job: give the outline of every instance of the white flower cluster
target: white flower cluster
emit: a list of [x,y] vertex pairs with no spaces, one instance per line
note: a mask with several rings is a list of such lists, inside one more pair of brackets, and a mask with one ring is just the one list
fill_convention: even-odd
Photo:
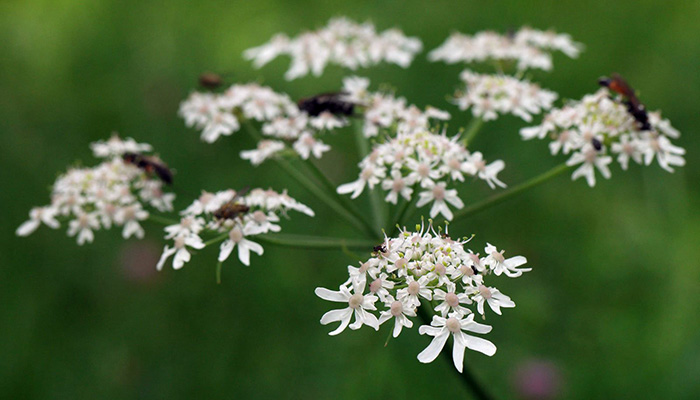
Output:
[[172,246],[165,246],[156,268],[160,271],[168,258],[173,256],[173,269],[181,269],[191,258],[190,249],[200,250],[207,244],[200,238],[202,233],[219,233],[219,241],[223,240],[218,258],[219,262],[225,261],[236,246],[239,260],[245,265],[249,265],[251,251],[259,255],[263,255],[263,247],[258,243],[248,240],[249,237],[274,232],[278,232],[282,229],[278,224],[280,215],[286,216],[289,209],[314,217],[314,213],[310,208],[290,197],[285,191],[281,193],[257,188],[246,194],[232,190],[227,190],[214,193],[205,192],[182,212],[180,223],[165,227],[166,238],[173,241]]
[[557,94],[549,90],[541,89],[538,85],[503,74],[479,74],[465,69],[460,75],[460,79],[465,83],[465,88],[456,93],[454,101],[462,111],[471,108],[473,115],[484,120],[496,120],[499,114],[513,114],[528,122],[532,121],[532,116],[552,107],[552,103],[558,98]]
[[640,130],[638,123],[619,100],[613,99],[607,89],[601,88],[598,92],[584,96],[580,101],[571,102],[561,109],[555,109],[546,115],[541,125],[521,129],[520,133],[523,139],[544,138],[548,137],[553,141],[548,145],[552,154],[572,154],[567,163],[571,166],[581,164],[573,173],[572,180],[583,176],[591,187],[595,185],[595,168],[607,180],[611,175],[608,165],[612,163],[614,154],[623,170],[627,170],[630,158],[639,164],[649,165],[655,158],[661,167],[673,173],[673,166],[683,166],[685,150],[671,143],[670,138],[677,139],[681,134],[665,119],[661,119],[660,112],[649,112],[648,117],[652,130]]
[[465,63],[495,61],[512,61],[516,63],[516,68],[521,71],[528,69],[540,69],[548,71],[552,69],[552,51],[560,51],[572,58],[577,58],[583,47],[580,43],[574,42],[568,34],[558,34],[552,31],[542,31],[524,27],[514,33],[505,35],[490,31],[480,32],[472,36],[459,33],[454,33],[439,47],[429,53],[429,60],[434,61],[443,61],[451,64],[461,62]]
[[113,226],[122,227],[122,236],[126,239],[133,236],[141,239],[145,233],[139,222],[149,218],[149,213],[143,206],[149,206],[161,211],[171,211],[175,194],[163,192],[163,184],[156,176],[151,176],[134,164],[123,161],[122,155],[127,152],[142,152],[152,150],[150,145],[137,143],[131,138],[123,140],[116,135],[105,142],[96,142],[91,145],[95,156],[108,159],[92,168],[72,168],[58,178],[52,188],[50,205],[33,208],[30,212],[30,219],[22,224],[15,232],[20,236],[27,236],[36,230],[41,223],[55,229],[60,227],[62,221],[68,221],[68,236],[77,236],[77,243],[81,245],[94,239],[94,230],[109,229]]
[[[397,238],[386,238],[383,244],[377,248],[372,257],[358,267],[348,266],[349,279],[335,291],[316,287],[315,294],[325,300],[345,304],[345,308],[332,310],[324,314],[319,322],[324,325],[339,321],[341,326],[329,333],[336,336],[347,328],[358,329],[364,324],[378,330],[381,324],[393,319],[393,337],[398,337],[403,327],[412,328],[419,307],[426,306],[434,316],[430,325],[419,326],[419,334],[433,336],[433,340],[427,348],[418,355],[419,362],[430,363],[439,355],[449,337],[454,338],[453,359],[455,367],[461,372],[463,367],[464,349],[468,348],[492,356],[497,348],[490,341],[465,333],[471,332],[484,334],[490,332],[492,327],[475,322],[475,313],[468,307],[472,307],[485,318],[485,304],[496,314],[501,314],[501,308],[511,308],[516,306],[510,298],[494,287],[486,286],[484,281],[489,274],[518,277],[531,268],[518,268],[527,262],[526,257],[518,256],[507,258],[492,245],[487,243],[484,256],[465,250],[464,246],[467,240],[455,240],[435,232],[431,227],[426,228],[418,226],[416,232],[402,231]],[[350,324],[353,314],[355,321]]]
[[380,130],[395,127],[396,131],[410,133],[427,130],[431,119],[446,120],[450,119],[450,113],[428,106],[425,111],[421,111],[417,106],[408,104],[404,97],[396,97],[392,94],[379,92],[369,92],[370,79],[354,76],[343,79],[343,92],[347,101],[359,105],[364,108],[363,116],[364,120],[363,131],[365,137],[373,137],[378,135]]
[[474,176],[486,181],[491,188],[507,186],[497,178],[497,174],[506,166],[501,159],[487,164],[480,152],[471,153],[458,142],[458,137],[448,138],[445,133],[439,134],[423,130],[416,133],[400,133],[394,138],[390,138],[385,142],[374,147],[373,151],[359,163],[360,171],[359,177],[356,181],[339,186],[336,191],[340,194],[351,194],[352,199],[358,197],[367,185],[371,191],[376,186],[380,185],[387,193],[385,200],[396,205],[399,195],[407,201],[411,201],[415,189],[421,190],[416,206],[421,207],[433,201],[430,213],[431,219],[441,213],[448,221],[454,216],[447,203],[459,209],[465,207],[456,189],[448,189],[447,184],[453,181],[465,181],[465,175]]
[[254,165],[258,165],[275,154],[287,148],[287,144],[305,160],[312,156],[319,158],[331,147],[316,138],[320,133],[346,125],[347,121],[328,112],[323,112],[316,116],[310,116],[299,108],[287,95],[278,93],[269,88],[252,83],[233,85],[223,93],[193,92],[180,106],[179,115],[184,118],[187,126],[202,130],[201,138],[211,144],[221,136],[228,136],[240,129],[240,118],[262,122],[262,134],[274,138],[260,141],[256,149],[241,152],[241,157],[250,161]]
[[391,29],[378,33],[371,23],[358,24],[346,18],[336,18],[330,20],[327,26],[316,31],[303,33],[292,39],[283,34],[276,35],[269,42],[257,47],[245,50],[244,57],[253,61],[255,67],[259,68],[281,55],[291,56],[291,65],[285,76],[289,81],[312,73],[316,76],[321,75],[328,64],[334,64],[354,70],[360,67],[366,67],[385,62],[396,64],[404,68],[408,67],[416,54],[422,50],[422,44],[419,39],[405,36],[399,29]]

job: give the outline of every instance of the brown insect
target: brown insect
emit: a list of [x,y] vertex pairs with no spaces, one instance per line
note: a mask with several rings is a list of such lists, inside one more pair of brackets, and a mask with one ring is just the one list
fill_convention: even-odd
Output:
[[311,116],[317,116],[323,112],[329,112],[332,114],[337,115],[352,116],[354,111],[354,103],[343,100],[344,93],[340,92],[333,92],[329,93],[325,93],[299,100],[298,105],[299,109],[306,112]]
[[639,124],[640,130],[651,130],[651,126],[649,122],[648,115],[644,105],[638,99],[634,90],[620,75],[615,73],[611,78],[603,77],[598,80],[598,83],[623,96],[622,103],[626,106],[629,113]]
[[232,220],[241,217],[250,211],[250,207],[237,201],[240,197],[248,191],[248,188],[245,188],[240,191],[230,200],[213,213],[215,218],[221,220]]
[[125,152],[122,157],[125,163],[134,165],[141,169],[150,175],[155,174],[165,183],[169,185],[173,183],[173,173],[164,162],[155,156],[150,156],[132,152]]
[[209,72],[205,72],[199,76],[198,82],[201,87],[208,89],[215,89],[223,85],[224,81],[220,75],[213,73]]

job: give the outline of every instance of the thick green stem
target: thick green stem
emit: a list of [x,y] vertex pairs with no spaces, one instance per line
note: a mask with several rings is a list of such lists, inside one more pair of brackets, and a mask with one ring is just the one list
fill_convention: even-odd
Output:
[[221,283],[222,262],[223,261],[218,261],[216,265],[216,283],[219,284]]
[[[377,231],[381,231],[384,227],[383,225],[386,221],[384,203],[378,186],[373,189],[369,190],[369,193],[372,211],[374,218],[374,225]],[[355,130],[355,134],[358,150],[359,159],[362,159],[370,153],[369,139],[364,136],[363,128],[363,124],[359,122],[356,122]]]
[[265,234],[267,235],[256,236],[254,240],[275,245],[305,249],[362,249],[370,251],[376,243],[368,240],[321,237],[305,235],[281,234]]
[[[308,169],[326,189],[329,193],[351,213],[358,219],[362,221],[367,227],[372,225],[367,221],[362,213],[352,201],[346,196],[341,195],[337,193],[337,188],[330,180],[311,160],[306,160],[309,162],[303,163]],[[377,232],[381,230],[380,228]]]
[[[348,222],[361,233],[367,234],[371,237],[377,237],[378,233],[363,219],[359,219],[335,199],[328,195],[325,190],[310,179],[287,160],[279,157],[274,157],[273,160],[287,173],[301,185],[322,201],[340,216]],[[247,132],[256,140],[260,140],[261,136],[258,131],[254,128],[248,120],[244,120],[243,124]]]
[[477,213],[491,207],[549,180],[572,168],[563,163],[531,179],[484,200],[473,204],[455,213],[452,221],[456,221],[460,219]]
[[149,220],[160,224],[167,225],[174,225],[179,223],[179,221],[175,220],[165,217],[149,213],[148,221]]
[[484,121],[479,117],[474,117],[471,121],[466,131],[463,136],[462,140],[462,144],[467,147],[471,144],[483,125]]
[[229,237],[229,233],[227,232],[226,232],[203,243],[205,247],[222,241],[228,237]]
[[[455,372],[459,376],[460,380],[473,394],[476,399],[483,400],[490,400],[494,399],[478,381],[475,376],[470,370],[468,365],[463,365],[463,371],[461,374],[453,365],[452,353],[453,339],[450,338],[441,351],[443,357],[449,365],[449,368]],[[432,317],[427,309],[427,303],[423,303],[417,310],[417,314],[425,325],[429,325],[432,320]]]

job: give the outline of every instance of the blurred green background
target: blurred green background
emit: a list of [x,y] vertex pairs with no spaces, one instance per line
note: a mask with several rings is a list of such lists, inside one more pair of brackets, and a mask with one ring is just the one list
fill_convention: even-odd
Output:
[[[557,55],[553,73],[535,73],[533,79],[571,99],[596,90],[596,77],[618,71],[629,79],[650,109],[660,109],[684,135],[677,143],[687,149],[687,166],[670,175],[655,165],[623,172],[616,165],[611,181],[602,181],[593,189],[564,177],[450,228],[460,236],[476,232],[475,248],[489,241],[513,254],[526,255],[534,271],[517,280],[497,279],[494,283],[517,302],[517,308],[487,321],[495,327],[489,337],[499,348],[492,359],[470,351],[465,360],[499,399],[524,397],[516,378],[531,373],[560,387],[554,398],[700,398],[700,219],[698,103],[700,96],[700,1],[532,1],[524,2],[314,1],[145,1],[5,0],[0,3],[0,170],[2,206],[0,244],[0,397],[30,399],[97,398],[381,398],[470,397],[443,359],[424,366],[414,358],[430,341],[412,329],[384,347],[388,326],[378,333],[365,329],[330,338],[317,320],[331,305],[312,294],[316,286],[334,287],[345,279],[348,260],[340,251],[300,251],[266,246],[264,257],[254,257],[250,268],[228,261],[221,286],[214,281],[215,249],[205,250],[181,271],[155,273],[154,266],[163,243],[158,225],[151,225],[145,241],[122,241],[117,231],[99,232],[93,245],[79,247],[63,233],[44,228],[26,239],[13,236],[31,206],[48,203],[48,187],[58,173],[77,160],[94,166],[87,144],[108,137],[113,130],[151,144],[177,172],[178,206],[186,205],[200,189],[215,190],[246,185],[289,187],[291,194],[316,209],[317,219],[297,215],[283,227],[286,232],[351,237],[355,233],[271,164],[255,168],[237,158],[238,151],[254,145],[243,133],[206,145],[176,115],[178,103],[195,87],[197,75],[205,71],[230,72],[238,82],[258,80],[296,98],[338,88],[344,71],[331,66],[323,77],[283,81],[288,59],[280,59],[258,71],[241,58],[242,50],[264,43],[276,32],[296,33],[323,25],[330,17],[344,15],[360,21],[370,19],[381,29],[398,26],[432,50],[455,29],[470,34],[487,28],[502,31],[525,24],[567,32],[587,47],[578,61]],[[391,85],[415,104],[440,106],[455,114],[451,128],[462,126],[470,119],[444,100],[454,90],[461,67],[428,63],[423,52],[408,70],[386,65],[357,73]],[[508,163],[501,179],[513,185],[564,161],[550,157],[544,142],[521,142],[516,130],[524,124],[515,118],[503,118],[488,125],[473,145],[491,159],[502,158]],[[336,150],[321,161],[338,184],[356,177],[355,156],[349,134],[328,139]],[[468,203],[489,194],[482,184],[460,192]]]

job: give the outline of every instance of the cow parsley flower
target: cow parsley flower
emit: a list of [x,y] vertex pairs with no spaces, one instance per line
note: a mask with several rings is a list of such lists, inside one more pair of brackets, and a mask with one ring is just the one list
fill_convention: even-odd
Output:
[[342,91],[346,100],[359,105],[364,119],[363,132],[365,137],[373,137],[378,135],[381,130],[385,130],[395,126],[395,130],[407,133],[414,133],[429,129],[431,120],[438,120],[442,121],[450,119],[450,114],[445,111],[429,106],[422,112],[417,106],[408,104],[406,99],[402,97],[397,97],[393,94],[382,92],[372,92],[368,90],[370,83],[369,79],[356,76],[344,78]]
[[255,150],[245,150],[240,152],[241,158],[249,160],[253,165],[258,165],[274,155],[288,149],[298,153],[301,158],[306,159],[312,157],[319,158],[331,148],[319,138],[323,133],[348,125],[347,120],[327,112],[321,113],[317,116],[310,116],[287,96],[257,84],[235,84],[221,94],[193,92],[180,106],[179,114],[184,119],[187,126],[201,130],[201,139],[211,144],[223,136],[229,136],[241,128],[241,119],[260,122],[262,134],[268,138],[259,142]]
[[[348,266],[348,279],[335,291],[318,287],[315,291],[316,295],[325,300],[347,304],[345,308],[328,311],[321,319],[322,325],[340,321],[339,327],[332,331],[331,335],[339,334],[348,326],[356,330],[364,324],[376,329],[383,323],[394,320],[392,336],[397,338],[404,328],[411,329],[419,307],[427,307],[434,316],[430,325],[424,325],[419,328],[419,333],[434,336],[433,341],[417,358],[422,362],[430,362],[436,358],[451,334],[454,340],[454,359],[456,369],[462,370],[464,349],[468,348],[491,356],[497,348],[487,340],[469,335],[464,332],[489,333],[491,327],[474,322],[475,310],[485,318],[484,307],[486,303],[496,314],[501,315],[501,309],[515,307],[514,301],[494,287],[486,287],[483,282],[492,274],[516,277],[531,269],[518,268],[526,262],[524,257],[518,256],[507,259],[491,245],[486,246],[487,257],[480,257],[464,247],[469,239],[453,239],[446,233],[436,232],[431,225],[416,226],[416,231],[401,230],[396,238],[386,237],[383,243],[375,249],[370,258],[358,267]],[[355,317],[355,323],[349,326],[353,313]],[[367,291],[367,282],[371,282]]]
[[103,229],[110,229],[114,226],[122,228],[122,236],[127,239],[133,236],[141,239],[145,234],[140,222],[149,218],[149,208],[163,212],[172,210],[172,203],[175,197],[173,193],[165,193],[163,182],[147,168],[141,168],[134,163],[123,160],[123,154],[134,153],[142,154],[152,149],[149,144],[136,142],[130,138],[123,140],[114,134],[109,140],[92,143],[91,147],[96,157],[105,158],[103,162],[94,167],[72,168],[58,178],[52,188],[50,205],[35,208],[31,210],[29,219],[16,230],[17,235],[26,236],[35,231],[42,223],[54,229],[60,228],[61,223],[68,223],[68,235],[76,238],[78,244],[91,243],[94,239],[94,232]]
[[557,97],[556,93],[542,89],[538,85],[506,75],[500,74],[487,75],[465,70],[460,74],[460,78],[466,86],[457,92],[453,101],[463,110],[471,109],[473,115],[484,120],[492,120],[497,119],[499,114],[512,114],[521,118],[527,122],[532,121],[532,116],[550,108]]
[[165,245],[159,265],[159,269],[170,256],[174,254],[173,267],[179,270],[191,257],[188,248],[199,250],[205,247],[205,243],[202,239],[202,234],[217,235],[212,242],[220,242],[218,261],[223,263],[236,249],[238,258],[245,266],[250,265],[250,253],[263,254],[263,246],[251,239],[256,236],[281,231],[279,215],[287,216],[289,211],[296,211],[314,217],[313,210],[292,198],[285,192],[279,193],[269,189],[267,190],[257,188],[246,193],[227,190],[214,193],[204,192],[192,204],[182,211],[179,223],[165,227],[165,238],[174,241],[172,246]]
[[340,185],[337,189],[338,194],[351,194],[352,199],[358,197],[367,186],[371,191],[376,185],[388,192],[385,198],[387,202],[396,204],[399,195],[409,202],[416,192],[420,196],[416,206],[421,207],[432,203],[430,214],[432,219],[441,213],[448,221],[454,218],[450,206],[461,209],[464,205],[456,190],[447,186],[454,181],[464,181],[464,175],[474,176],[487,182],[491,188],[506,185],[498,179],[497,175],[506,165],[500,159],[487,165],[480,152],[470,153],[455,137],[449,138],[445,133],[439,134],[423,130],[416,132],[399,132],[395,138],[390,138],[374,147],[373,151],[359,163],[360,173],[356,181]]
[[519,132],[524,140],[551,138],[549,146],[552,156],[561,153],[568,155],[567,166],[577,166],[572,175],[572,180],[583,176],[591,188],[596,182],[596,170],[607,180],[612,175],[609,166],[615,159],[625,171],[631,160],[639,164],[649,165],[655,159],[663,169],[673,173],[673,167],[685,166],[684,149],[673,144],[670,139],[676,139],[681,135],[666,119],[662,119],[659,112],[648,112],[650,130],[642,130],[635,119],[620,100],[612,97],[608,89],[602,88],[595,93],[584,96],[580,101],[572,101],[562,108],[550,110],[540,125],[524,128]]
[[291,65],[285,76],[289,81],[311,73],[316,76],[321,75],[327,65],[334,64],[353,70],[362,67],[368,67],[384,62],[395,64],[405,68],[409,66],[415,55],[422,50],[422,41],[413,37],[406,37],[399,29],[391,29],[378,33],[371,23],[358,24],[346,18],[336,18],[330,20],[327,26],[312,32],[305,32],[294,38],[290,38],[282,34],[275,35],[269,42],[257,47],[244,51],[245,58],[252,60],[255,67],[259,68],[281,55],[291,56]]
[[474,35],[467,35],[460,33],[454,33],[440,46],[429,53],[428,58],[432,61],[443,61],[450,64],[461,62],[466,63],[497,61],[514,62],[518,70],[523,71],[527,69],[540,69],[548,71],[552,69],[552,59],[551,52],[560,51],[572,58],[577,57],[582,49],[582,45],[573,41],[569,35],[556,33],[551,31],[542,31],[525,27],[512,34],[505,35],[490,31],[480,32]]

